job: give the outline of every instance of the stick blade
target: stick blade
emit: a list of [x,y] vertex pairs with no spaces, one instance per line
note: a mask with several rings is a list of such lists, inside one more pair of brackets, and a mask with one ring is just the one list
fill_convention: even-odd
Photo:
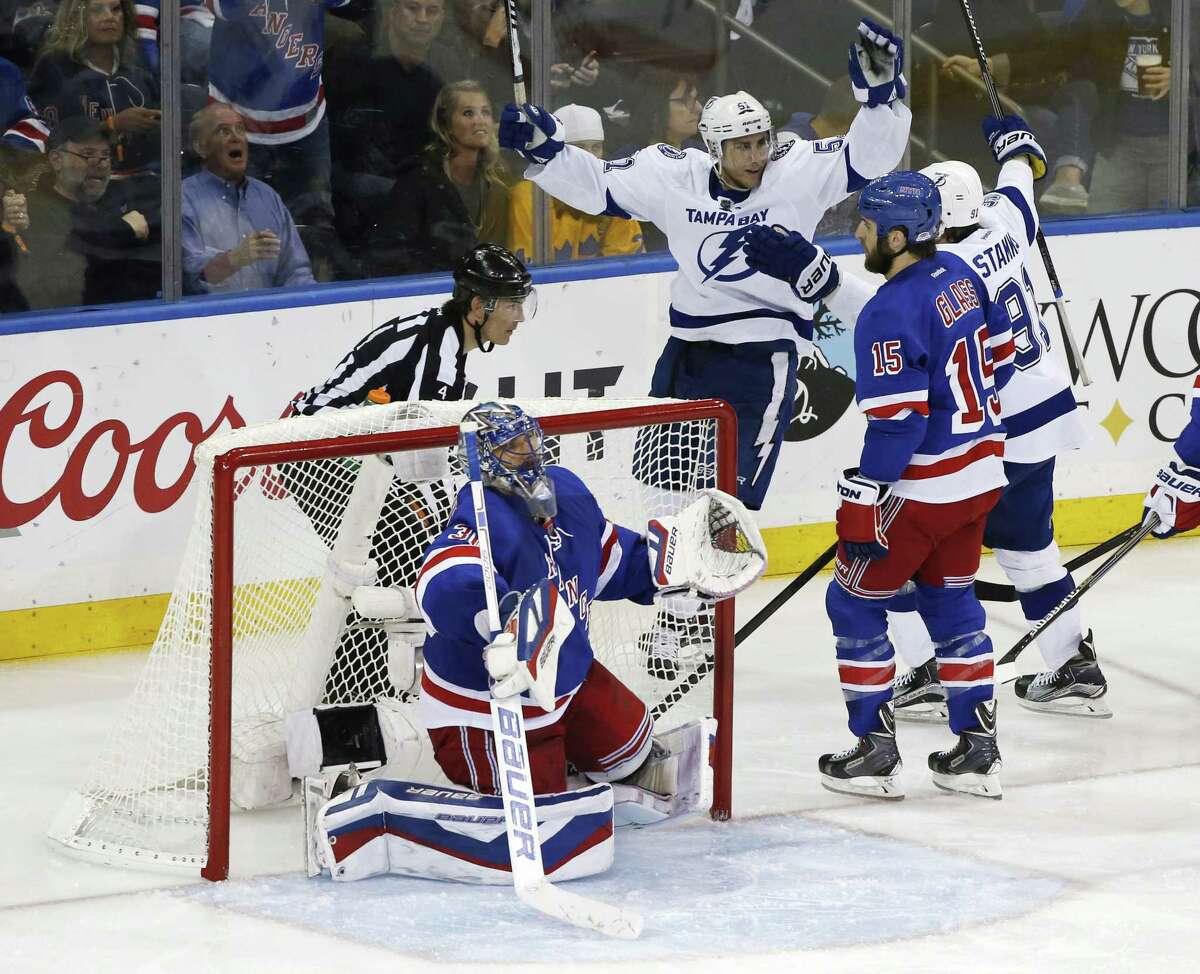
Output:
[[612,938],[628,940],[638,939],[643,927],[643,919],[639,914],[622,908],[586,898],[555,886],[543,878],[540,882],[527,886],[517,886],[518,897],[529,906],[547,915],[581,928],[590,929]]

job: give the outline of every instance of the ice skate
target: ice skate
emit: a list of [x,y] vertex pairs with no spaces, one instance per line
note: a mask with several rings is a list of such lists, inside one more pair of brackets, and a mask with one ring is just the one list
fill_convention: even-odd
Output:
[[650,675],[665,681],[671,681],[696,669],[702,661],[713,656],[712,621],[711,611],[691,617],[683,617],[660,610],[652,627],[639,635],[638,646],[645,654],[645,665]]
[[1000,779],[1002,764],[996,737],[996,704],[994,700],[979,704],[975,711],[981,727],[961,733],[957,745],[949,750],[935,752],[929,756],[928,763],[935,786],[945,790],[978,797],[1002,799]]
[[903,767],[896,744],[893,708],[889,702],[880,711],[883,727],[860,738],[855,746],[842,752],[822,755],[817,763],[822,777],[821,784],[829,791],[896,801],[905,796],[896,778]]
[[943,723],[947,720],[946,698],[945,691],[938,679],[935,659],[931,658],[925,663],[913,669],[895,681],[893,691],[893,701],[896,719],[918,722]]
[[1023,675],[1016,680],[1014,690],[1020,704],[1033,711],[1096,718],[1110,718],[1113,714],[1103,699],[1107,692],[1107,682],[1098,664],[1093,643],[1093,636],[1090,631],[1080,644],[1076,655],[1053,671]]

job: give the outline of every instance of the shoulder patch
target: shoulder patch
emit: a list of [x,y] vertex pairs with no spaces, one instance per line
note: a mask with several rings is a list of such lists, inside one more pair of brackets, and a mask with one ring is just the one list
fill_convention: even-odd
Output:
[[627,157],[603,162],[603,172],[607,173],[614,170],[623,170],[632,167],[635,161],[633,157]]
[[660,153],[668,158],[675,159],[685,159],[685,153],[681,150],[671,145],[664,143],[659,143],[657,147]]
[[784,157],[793,147],[797,143],[798,139],[793,138],[785,141],[778,141],[770,157],[772,161],[778,160]]
[[832,137],[830,138],[813,140],[813,151],[817,153],[834,153],[839,151],[843,145],[845,141],[843,137]]
[[985,197],[982,203],[983,207],[993,207],[997,206],[1001,199],[997,194],[993,193]]

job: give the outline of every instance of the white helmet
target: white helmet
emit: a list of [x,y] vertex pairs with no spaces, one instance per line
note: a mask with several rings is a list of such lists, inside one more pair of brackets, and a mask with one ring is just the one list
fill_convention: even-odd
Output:
[[943,229],[968,227],[978,224],[983,195],[981,180],[976,170],[969,164],[959,161],[942,161],[926,167],[919,172],[931,179],[938,188],[941,196]]
[[722,144],[726,139],[739,138],[764,132],[770,133],[770,149],[774,151],[775,141],[770,113],[758,100],[743,90],[733,94],[711,97],[704,105],[699,122],[699,131],[715,165],[719,166],[721,162]]

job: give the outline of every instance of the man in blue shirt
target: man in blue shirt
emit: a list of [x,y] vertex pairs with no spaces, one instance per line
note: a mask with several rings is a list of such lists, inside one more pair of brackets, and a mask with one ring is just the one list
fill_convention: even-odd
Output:
[[189,129],[193,149],[204,161],[205,170],[182,181],[184,288],[188,294],[235,291],[315,283],[309,261],[292,217],[278,193],[263,182],[246,175],[249,145],[242,117],[228,105],[213,103],[196,113]]

